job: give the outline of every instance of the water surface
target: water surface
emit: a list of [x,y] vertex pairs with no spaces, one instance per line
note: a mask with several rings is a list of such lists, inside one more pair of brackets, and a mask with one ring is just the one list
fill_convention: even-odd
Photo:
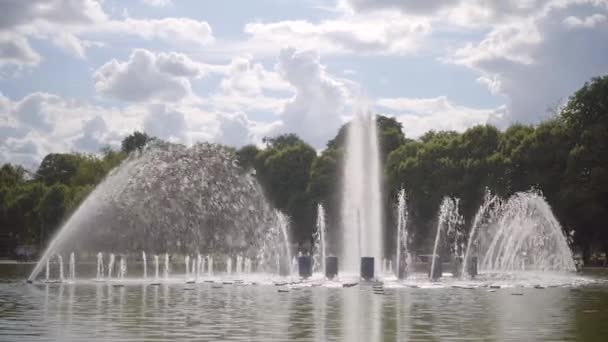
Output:
[[396,340],[421,341],[465,340],[480,341],[607,341],[608,334],[608,287],[604,286],[605,273],[593,273],[588,277],[596,277],[600,281],[578,287],[554,287],[542,289],[516,287],[494,290],[483,287],[473,289],[451,288],[385,288],[383,294],[376,294],[371,286],[344,288],[318,287],[280,288],[290,292],[278,292],[279,287],[271,285],[248,285],[200,283],[194,284],[177,283],[156,285],[129,282],[122,288],[107,283],[47,284],[25,285],[24,280],[33,265],[0,265],[0,341],[163,341],[167,340],[224,341],[392,341]]

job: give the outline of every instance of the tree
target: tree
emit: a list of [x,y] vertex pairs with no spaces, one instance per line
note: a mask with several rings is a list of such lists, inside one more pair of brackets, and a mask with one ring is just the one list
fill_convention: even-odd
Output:
[[43,181],[46,185],[52,185],[56,183],[68,184],[76,174],[80,163],[80,156],[73,154],[66,154],[52,153],[45,156],[36,173],[36,179]]
[[22,166],[9,164],[4,164],[0,169],[0,188],[5,187],[12,187],[24,182],[25,178],[26,170]]
[[246,170],[255,167],[255,161],[257,156],[260,151],[255,145],[247,145],[236,151],[236,155],[238,163],[242,168]]
[[138,131],[137,130],[123,139],[121,145],[122,152],[128,154],[136,150],[140,150],[149,142],[153,139],[146,134]]
[[566,173],[564,184],[561,193],[564,199],[569,198],[568,210],[574,218],[569,222],[580,222],[577,226],[579,232],[575,236],[585,248],[585,257],[589,257],[592,241],[598,241],[601,247],[608,258],[608,228],[606,224],[608,220],[608,76],[593,79],[587,83],[570,98],[561,115],[573,143],[567,156]]

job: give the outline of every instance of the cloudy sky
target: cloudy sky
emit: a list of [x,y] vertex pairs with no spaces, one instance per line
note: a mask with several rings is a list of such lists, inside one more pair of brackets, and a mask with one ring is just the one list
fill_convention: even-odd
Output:
[[263,136],[293,131],[320,150],[352,112],[365,108],[398,118],[407,136],[414,138],[431,129],[463,130],[473,125],[488,122],[503,127],[511,122],[535,123],[547,117],[589,78],[608,73],[608,0],[233,0],[211,1],[185,0],[29,0],[0,0],[0,163],[11,162],[34,167],[46,153],[77,151],[95,153],[104,145],[117,146],[123,137],[136,129],[175,142],[190,144],[204,140],[237,146],[260,142]]

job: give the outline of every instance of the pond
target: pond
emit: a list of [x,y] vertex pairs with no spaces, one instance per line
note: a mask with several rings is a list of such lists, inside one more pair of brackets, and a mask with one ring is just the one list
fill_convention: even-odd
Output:
[[603,271],[588,271],[582,276],[589,280],[578,286],[504,286],[498,289],[487,286],[403,286],[387,283],[382,287],[362,284],[351,287],[305,284],[298,286],[278,286],[271,284],[219,280],[190,284],[180,281],[155,284],[139,281],[110,282],[42,283],[26,284],[25,280],[33,264],[0,264],[0,340],[5,341],[164,341],[168,340],[225,341],[393,341],[397,340],[420,341],[467,340],[481,341],[606,341],[608,337],[608,274]]

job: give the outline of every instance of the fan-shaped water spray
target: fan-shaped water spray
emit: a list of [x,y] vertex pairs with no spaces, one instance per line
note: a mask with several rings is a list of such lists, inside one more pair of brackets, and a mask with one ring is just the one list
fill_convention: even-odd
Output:
[[533,191],[517,193],[512,196],[502,207],[498,215],[484,232],[486,243],[479,247],[483,258],[480,269],[495,272],[526,271],[576,271],[573,256],[562,228],[552,212],[550,207],[541,194]]
[[284,227],[277,223],[277,213],[269,206],[254,176],[244,172],[237,164],[232,151],[218,145],[200,144],[189,147],[166,143],[156,143],[139,153],[134,153],[110,174],[87,198],[59,231],[30,275],[30,280],[36,277],[49,257],[55,254],[76,250],[89,252],[103,250],[130,254],[142,250],[160,253],[167,251],[190,253],[205,249],[213,253],[231,254],[238,252],[251,257],[257,254],[268,237],[268,230],[273,226]]

